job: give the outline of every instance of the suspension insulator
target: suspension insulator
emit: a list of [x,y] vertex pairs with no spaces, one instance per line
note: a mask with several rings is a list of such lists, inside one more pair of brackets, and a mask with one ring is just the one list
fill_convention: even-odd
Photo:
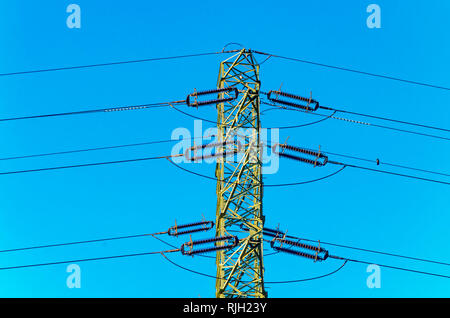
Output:
[[[194,161],[202,159],[218,157],[222,156],[224,158],[230,155],[233,155],[240,152],[242,148],[242,144],[238,141],[227,141],[223,142],[220,142],[203,145],[195,146],[191,147],[186,150],[184,155],[186,159],[190,161]],[[227,148],[225,147],[230,146],[235,144],[236,148],[235,149],[213,154],[207,155],[195,156],[195,152],[198,150],[202,150],[210,148],[220,147]],[[194,152],[194,156],[191,156],[191,152]]]
[[[278,91],[272,91],[272,90],[268,92],[267,97],[270,101],[280,104],[309,111],[316,111],[319,107],[319,102],[313,99],[300,96],[284,92]],[[274,93],[275,97],[272,96]],[[284,97],[282,98],[279,97]],[[299,102],[304,102],[302,103]]]
[[209,155],[203,155],[191,157],[186,157],[187,160],[192,161],[196,161],[204,159],[212,158],[216,158],[220,157],[225,158],[229,156],[237,154],[240,151],[234,150],[232,151],[224,152],[211,154]]
[[[238,96],[239,93],[236,87],[229,87],[227,88],[223,88],[204,91],[192,93],[187,96],[186,101],[187,106],[194,107],[203,106],[212,104],[216,104],[235,100]],[[228,95],[218,99],[202,101],[198,101],[198,97],[207,95],[218,94],[224,94],[227,93]],[[194,100],[190,99],[194,98]]]
[[[275,237],[271,242],[271,247],[277,251],[284,252],[303,257],[315,260],[316,261],[322,261],[328,259],[328,251],[320,247],[314,246],[309,244],[305,244],[300,242]],[[283,243],[289,246],[290,247],[283,247]],[[275,245],[279,242],[279,246]],[[312,253],[307,251],[312,251]],[[293,248],[299,249],[297,250]]]
[[[235,141],[227,141],[223,142],[212,143],[207,145],[196,146],[188,148],[184,154],[185,159],[191,161],[195,161],[203,159],[221,157],[225,158],[229,156],[234,155],[240,152],[242,148],[242,144],[238,141],[234,142]],[[208,155],[203,154],[199,156],[195,156],[195,152],[200,149],[202,150],[204,149],[216,147],[221,147],[225,148],[232,145],[237,147],[231,150],[228,150],[217,153],[212,153]],[[191,156],[191,152],[194,152],[194,156]]]
[[[287,248],[281,247],[275,247],[274,249],[280,252],[283,252],[299,256],[314,260],[316,260],[316,255],[315,255],[308,253],[297,251],[292,250]],[[322,261],[323,260],[321,256],[320,258],[318,255],[317,259],[318,261]]]
[[[233,248],[237,246],[239,242],[238,236],[224,236],[222,237],[217,237],[209,239],[195,241],[191,241],[183,244],[180,249],[181,253],[184,255],[205,254],[204,253]],[[213,247],[198,249],[194,249],[195,246],[208,244],[213,242],[214,246]],[[221,242],[225,243],[222,245],[216,245]],[[188,250],[185,249],[188,248]]]
[[286,239],[278,238],[275,240],[281,244],[287,244],[291,246],[295,246],[301,248],[311,250],[317,252],[325,252],[326,250],[321,247],[314,246],[309,244],[302,243],[298,241],[294,241]]
[[200,222],[192,223],[183,225],[179,225],[173,226],[169,228],[167,234],[171,236],[176,236],[183,235],[196,232],[207,231],[214,227],[214,222],[210,221],[202,221]]
[[[322,153],[313,150],[282,144],[276,144],[272,147],[272,151],[282,157],[288,158],[316,166],[322,166],[326,165],[328,161],[328,157]],[[314,157],[310,159],[291,154],[285,153],[289,151],[293,152],[302,153]],[[282,151],[277,150],[277,145],[281,150]]]

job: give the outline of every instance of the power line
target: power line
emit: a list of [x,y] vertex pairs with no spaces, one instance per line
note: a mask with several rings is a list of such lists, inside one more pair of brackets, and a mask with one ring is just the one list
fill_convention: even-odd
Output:
[[232,53],[237,51],[235,49],[230,51],[201,53],[184,55],[173,56],[142,59],[134,60],[130,60],[114,62],[93,64],[88,65],[74,66],[63,67],[32,70],[14,72],[4,73],[0,73],[0,77],[29,74],[38,73],[51,72],[69,70],[90,68],[110,66],[117,65],[131,64],[148,62],[157,61],[179,59],[205,56],[214,55],[218,55],[226,53]]
[[387,129],[395,131],[400,132],[418,135],[428,137],[445,140],[449,141],[450,139],[450,138],[441,136],[424,133],[408,130],[391,127],[377,124],[369,123],[368,126],[370,126]]
[[0,161],[23,159],[59,155],[77,153],[84,152],[104,150],[123,148],[142,146],[156,144],[175,142],[187,140],[203,139],[205,137],[196,137],[194,138],[184,139],[178,140],[174,139],[155,141],[149,141],[138,143],[134,143],[118,145],[98,147],[82,149],[69,150],[56,152],[44,153],[27,155],[17,156],[13,156],[0,158]]
[[101,257],[81,259],[69,260],[45,263],[33,264],[15,266],[5,267],[0,267],[0,270],[6,270],[19,269],[35,267],[49,266],[54,265],[58,265],[72,263],[76,263],[93,261],[106,260],[133,257],[142,256],[158,254],[176,252],[180,250],[167,250],[169,251],[164,251],[150,252],[130,254],[120,255]]
[[[102,242],[117,240],[130,239],[135,238],[148,237],[150,236],[155,239],[175,249],[179,248],[175,246],[158,237],[158,235],[167,234],[169,231],[164,231],[162,232],[149,233],[141,234],[136,234],[124,236],[111,237],[105,238],[96,239],[70,242],[58,243],[43,245],[34,246],[1,250],[0,249],[0,253],[7,253],[23,251],[39,249],[58,247],[75,245],[95,243]],[[216,258],[205,255],[199,254],[200,257]]]
[[[162,143],[168,143],[178,141],[180,141],[171,139],[169,140],[151,141],[147,141],[139,143],[135,143],[118,145],[98,147],[83,149],[70,150],[64,151],[36,154],[17,156],[13,156],[0,158],[0,162],[1,161],[32,158],[75,153],[103,150],[122,148],[133,147],[155,144]],[[450,176],[450,174],[424,169],[416,168],[408,166],[385,162],[383,161],[364,158],[343,154],[327,151],[322,151],[323,153],[367,162],[376,163],[379,165],[385,165],[411,170],[433,174],[445,176]],[[331,115],[323,119],[318,121],[301,125],[293,126],[287,126],[283,128],[289,128],[305,126],[314,124],[327,119],[331,117]],[[196,138],[191,138],[191,140],[200,139],[204,137],[198,137]],[[191,115],[181,111],[179,111],[186,115]],[[275,108],[278,109],[284,109],[282,108]],[[179,109],[173,108],[177,110]],[[210,137],[214,137],[213,135]]]
[[[102,162],[72,165],[42,168],[23,170],[0,172],[0,175],[7,175],[27,173],[48,171],[66,169],[86,167],[116,164],[162,159],[167,159],[175,156],[168,155],[169,156],[162,156],[139,158]],[[333,176],[341,171],[346,167],[349,167],[367,170],[371,171],[399,176],[443,184],[450,185],[450,183],[438,180],[403,174],[382,170],[374,169],[366,167],[332,161],[328,161],[329,163],[343,166],[342,168],[331,174],[317,179],[299,182],[282,184],[267,184],[266,187],[271,187],[290,186],[310,183],[322,180]],[[217,181],[215,178],[211,177],[191,171],[176,164],[172,160],[168,160],[173,164],[180,169],[192,174],[205,178]],[[183,156],[181,154],[176,156]]]
[[326,151],[322,151],[322,153],[332,155],[338,156],[346,158],[358,160],[368,162],[375,163],[378,165],[385,165],[394,167],[422,172],[439,175],[450,177],[450,174],[441,172],[434,171],[423,169],[402,165],[390,163],[379,160],[368,159],[355,156],[346,155],[333,152]]
[[[155,233],[135,234],[131,235],[105,238],[71,242],[59,243],[18,248],[2,250],[0,250],[0,253],[5,253],[39,249],[57,247],[102,242],[107,241],[128,239],[152,236],[154,238],[173,248],[177,248],[177,247],[163,240],[155,235],[163,234],[166,232],[157,232]],[[395,257],[431,263],[448,266],[450,266],[450,263],[446,263],[444,262],[427,259],[408,256],[398,254],[379,251],[356,247],[334,243],[322,241],[319,242],[322,244],[361,251],[373,253]],[[286,235],[286,238],[301,240],[311,242],[317,242],[317,240],[313,240],[305,238],[302,238],[290,235]]]
[[[380,170],[356,165],[329,160],[327,158],[327,163],[333,164],[335,165],[339,165],[343,167],[348,167],[355,168],[376,172],[394,175],[409,178],[415,179],[423,181],[432,182],[441,184],[450,185],[450,183],[448,182],[432,179],[426,178],[410,175],[393,172],[384,170]],[[270,148],[273,145],[265,145]],[[298,159],[294,157],[290,159]],[[302,148],[306,150],[308,149]],[[324,153],[326,152],[321,152]],[[286,156],[288,155],[283,155]]]
[[58,247],[66,246],[83,244],[94,243],[109,241],[126,239],[137,238],[151,236],[155,235],[160,233],[154,233],[150,234],[139,234],[124,236],[104,238],[98,239],[79,241],[60,243],[51,244],[45,245],[41,245],[28,247],[16,248],[12,249],[0,250],[0,253],[5,253],[22,251],[38,249]]
[[[46,266],[85,262],[94,261],[115,259],[150,255],[159,254],[163,255],[166,259],[176,266],[185,270],[187,270],[193,273],[217,279],[217,277],[188,269],[179,265],[167,258],[164,253],[170,253],[179,251],[179,249],[172,250],[140,253],[119,255],[102,257],[68,260],[53,262],[34,264],[21,265],[15,266],[5,267],[1,267],[0,270],[7,270]],[[311,278],[296,280],[283,281],[265,282],[268,284],[272,284],[291,283],[311,280],[326,277],[331,275],[343,268],[347,261],[365,264],[374,264],[376,263],[359,260],[339,257],[330,255],[329,257],[332,258],[342,260],[345,262],[336,270],[327,274]],[[419,274],[434,276],[444,278],[450,278],[450,276],[439,274],[415,270],[410,269],[406,268],[382,264],[375,264],[379,266],[392,269],[406,271]]]
[[432,182],[446,185],[450,185],[450,182],[447,182],[433,179],[425,178],[420,177],[411,175],[397,173],[389,171],[384,170],[380,170],[366,167],[349,164],[345,163],[341,163],[332,161],[328,161],[329,163],[346,166],[348,167],[366,170],[370,171],[375,172],[393,175],[398,176],[415,179],[423,181]]
[[370,127],[375,127],[382,128],[395,131],[400,132],[418,135],[428,137],[445,140],[450,141],[450,138],[437,135],[428,134],[415,131],[402,129],[388,126],[359,121],[338,117],[331,115],[327,115],[319,113],[302,111],[301,110],[283,107],[263,101],[260,102],[263,104],[279,107],[282,109],[292,111],[298,111],[313,115],[340,120],[345,122],[364,125]]
[[251,50],[254,53],[271,57],[287,60],[308,64],[337,70],[355,73],[368,76],[386,79],[402,82],[410,84],[422,86],[449,91],[450,88],[427,83],[409,80],[391,76],[373,73],[362,71],[355,69],[351,69],[349,68],[336,66],[328,64],[320,63],[308,60],[290,57],[273,54],[259,51]]
[[[383,264],[381,264],[359,260],[329,255],[329,257],[334,259],[343,260],[344,262],[338,269],[331,272],[327,274],[311,278],[295,280],[264,282],[267,284],[274,284],[291,283],[300,282],[317,279],[329,276],[337,272],[345,266],[347,262],[352,262],[365,264],[370,265],[374,264],[379,266],[396,270],[406,271],[412,273],[443,278],[450,278],[450,276],[435,273],[416,270],[400,267]],[[225,278],[220,278],[213,275],[208,274],[189,269],[185,267],[178,264],[171,260],[163,254],[163,255],[169,262],[178,267],[186,271],[199,275],[216,279],[223,279]]]
[[[162,159],[168,159],[177,156],[181,156],[184,154],[174,155],[139,158],[102,162],[72,165],[42,168],[23,170],[0,172],[0,175],[7,175],[47,171],[76,168],[96,166],[126,163]],[[403,174],[382,170],[375,169],[344,163],[329,160],[328,162],[332,164],[341,165],[341,169],[329,175],[317,179],[300,182],[283,184],[268,184],[264,186],[269,187],[289,186],[310,183],[325,179],[335,175],[341,171],[346,167],[358,168],[370,171],[388,174],[432,182],[448,185],[450,185],[450,183],[442,181],[415,176]],[[214,178],[191,171],[176,164],[171,160],[168,160],[177,167],[185,171],[207,179],[218,181]]]
[[[328,242],[320,240],[320,244],[328,245],[343,248],[366,252],[377,254],[394,257],[407,259],[417,261],[425,262],[430,263],[447,266],[450,266],[450,263],[443,262],[430,259],[421,258],[409,256],[402,255],[394,253],[386,252],[375,250],[357,247]],[[289,235],[286,234],[285,237],[288,238],[297,240],[301,241],[314,242],[318,243],[318,240],[314,240],[306,238]],[[282,234],[280,231],[280,235]]]
[[438,277],[450,279],[450,276],[434,273],[416,270],[400,267],[383,264],[376,263],[353,259],[340,257],[331,255],[328,256],[331,258],[336,258],[334,259],[344,260],[352,262],[370,265],[375,264],[373,265],[378,265],[378,266],[392,269],[404,271],[425,275]]
[[105,113],[123,111],[138,110],[155,108],[166,107],[171,104],[175,104],[180,103],[185,101],[175,101],[173,102],[167,102],[147,104],[136,105],[119,107],[105,108],[89,110],[78,111],[59,113],[46,114],[38,115],[34,115],[19,117],[6,118],[0,119],[0,122],[13,121],[31,119],[55,117],[65,116],[86,114],[99,113]]
[[[298,128],[318,123],[330,118],[341,119],[333,116],[335,112],[340,110],[335,110],[331,115],[327,115],[316,113],[308,112],[300,110],[294,109],[290,109],[265,102],[261,101],[262,104],[278,107],[281,109],[283,109],[304,112],[309,114],[318,115],[324,117],[323,119],[310,123],[299,125],[288,126],[280,127],[275,127],[281,129],[294,128]],[[367,124],[369,125],[377,127],[390,129],[398,131],[410,133],[424,136],[442,139],[446,140],[450,140],[450,138],[427,134],[390,127],[371,124]],[[383,162],[382,164],[406,169],[435,174],[446,176],[450,176],[449,174],[422,169],[410,167],[407,166]],[[171,107],[181,113],[185,115],[196,119],[203,120],[210,123],[214,123],[216,122],[196,116],[195,116],[180,110],[175,107]],[[335,155],[361,160],[367,161],[371,161],[371,160],[360,158],[339,154],[335,154]],[[428,181],[432,181],[429,179],[421,178]],[[333,153],[327,152],[331,155]],[[436,182],[441,183],[440,180]],[[414,178],[420,178],[411,176]],[[185,170],[188,172],[193,172]],[[439,129],[439,128],[433,127]]]
[[342,166],[341,168],[330,174],[323,177],[317,178],[316,179],[299,182],[290,183],[278,184],[271,184],[265,185],[263,186],[270,187],[281,187],[290,186],[301,185],[316,182],[327,179],[331,177],[336,175],[346,168],[346,166]]
[[[210,52],[173,56],[141,59],[102,63],[93,64],[76,66],[72,66],[53,68],[42,69],[22,71],[2,73],[0,73],[0,77],[29,74],[70,70],[79,69],[100,67],[148,62],[157,61],[177,59],[215,55],[239,52],[239,50],[228,50],[230,51],[214,52]],[[384,75],[361,71],[359,70],[342,67],[296,58],[284,56],[252,50],[252,52],[270,57],[278,58],[288,60],[314,65],[329,68],[375,77],[398,81],[407,83],[417,85],[446,90],[450,90],[450,88],[427,83],[403,79],[391,76]]]
[[[382,161],[378,160],[380,159],[375,160],[349,155],[326,151],[322,149],[321,153],[329,155],[331,155],[352,159],[368,162],[372,163],[376,163],[378,165],[384,165],[405,169],[427,173],[439,175],[450,177],[450,174],[441,172],[424,169],[407,166],[403,165],[390,163]],[[270,148],[272,146],[268,145],[266,145]],[[343,165],[349,165],[344,163],[343,163]]]
[[[150,236],[177,250],[177,247],[156,236],[167,233],[167,232],[160,232],[139,234],[135,234],[124,236],[120,236],[96,239],[79,241],[68,242],[34,246],[1,250],[0,249],[0,253],[6,253],[30,250],[48,248],[67,246],[74,245],[94,243],[116,240],[130,239],[135,238],[146,237]],[[450,263],[443,262],[434,260],[415,257],[380,251],[357,247],[345,245],[323,241],[320,241],[321,244],[333,246],[343,248],[379,254],[389,256],[424,262],[432,263],[440,265],[450,266]],[[317,242],[317,240],[308,239],[291,235],[287,235],[284,237],[294,239],[301,241]]]
[[[416,270],[408,268],[389,265],[384,264],[380,264],[376,262],[371,262],[343,257],[339,256],[331,255],[327,251],[320,247],[320,244],[326,244],[323,242],[319,241],[319,247],[302,244],[299,242],[303,239],[287,235],[277,231],[266,229],[266,231],[271,231],[275,232],[269,236],[274,236],[273,241],[278,240],[282,243],[299,246],[299,247],[315,251],[316,253],[316,261],[317,259],[317,253],[324,252],[326,256],[319,259],[324,260],[328,258],[365,264],[372,265],[370,264],[375,264],[382,267],[410,272],[418,274],[426,275],[450,279],[450,276],[435,273]],[[292,250],[285,248],[282,249],[278,248],[273,248],[281,251],[312,259],[315,259],[313,255],[301,253],[298,253]],[[297,239],[299,244],[293,241],[287,241],[285,238],[287,237]],[[375,251],[371,252],[393,256],[392,254]],[[400,257],[412,259],[413,258],[401,256]],[[437,262],[425,260],[429,262],[438,263]],[[423,259],[414,259],[418,260],[425,261]],[[443,265],[450,265],[450,264],[443,263]],[[312,241],[311,239],[306,241]],[[346,248],[352,248],[351,246]],[[394,255],[398,257],[400,255]],[[362,249],[354,248],[360,250]],[[273,247],[272,242],[271,245]],[[336,246],[338,245],[332,244]]]
[[[322,115],[327,118],[325,118],[314,122],[304,124],[287,126],[269,127],[263,127],[266,129],[288,129],[299,128],[319,123],[326,120],[330,118],[333,118],[333,114],[332,114],[328,116],[326,115]],[[211,123],[216,125],[218,123],[215,121],[196,116],[183,111],[173,106],[172,109],[173,109],[182,114],[186,116],[190,117],[194,119],[201,120],[206,122]],[[265,102],[261,101],[262,104],[266,104],[272,106],[274,105],[267,103],[263,103]],[[303,111],[299,110],[297,110],[301,112]],[[304,113],[308,113],[310,112],[306,112]],[[278,107],[280,106],[275,106]],[[241,127],[244,128],[246,127]]]
[[[336,109],[336,108],[318,105],[318,109],[329,110],[335,112],[328,117],[333,117],[336,112],[354,115],[371,118],[386,121],[408,125],[415,126],[423,128],[432,129],[446,132],[450,132],[450,129],[439,127],[428,125],[412,122],[385,117],[373,115],[357,112],[340,109]],[[270,105],[281,109],[292,110],[298,111],[306,113],[312,113],[309,111],[298,109],[294,109],[290,107],[286,106],[280,106],[275,104]],[[268,93],[262,91],[261,94],[268,96]],[[267,112],[272,109],[268,109]],[[265,111],[261,112],[262,113]]]
[[[15,171],[0,173],[0,175],[63,169],[121,163],[166,158],[172,163],[171,156],[162,156],[158,157],[152,157],[133,159],[76,165],[55,167],[27,170]],[[1,121],[15,120],[46,117],[61,116],[104,111],[113,111],[130,110],[154,107],[166,107],[172,103],[162,103],[160,104],[153,104],[97,110],[55,114],[31,116],[0,120]],[[69,263],[98,260],[137,256],[155,254],[160,254],[170,261],[164,254],[164,250],[159,252],[144,253],[121,255],[68,261],[64,261],[49,263],[26,265],[0,268],[0,270],[52,265]],[[314,180],[295,184],[309,183],[330,177],[338,173],[348,166],[373,171],[393,174],[399,176],[407,177],[446,184],[450,183],[401,174],[341,163],[335,162],[330,162],[342,166],[339,170],[328,176]],[[149,59],[145,60],[118,62],[112,63],[54,69],[40,70],[23,72],[0,74],[2,76],[54,71],[66,69],[83,68],[120,64],[144,62],[158,59]],[[144,236],[142,234],[135,236],[101,239],[95,240],[64,243],[9,250],[10,251],[59,246],[89,243],[110,240]],[[265,282],[268,283],[283,283],[303,281],[325,277],[334,274],[344,267],[347,261],[372,264],[364,261],[340,258],[335,256],[334,258],[344,260],[343,264],[336,270],[328,274],[313,278],[293,281],[277,282]],[[449,276],[418,271],[386,265],[379,265],[385,267],[404,270],[412,272],[449,278]],[[303,125],[293,126],[300,127],[310,125],[332,118],[350,121],[350,120],[338,118],[334,116],[338,110],[334,110],[334,113],[316,122]],[[79,150],[69,152],[76,152],[117,148],[122,146],[112,146],[108,147],[102,147],[97,149]],[[406,124],[411,124],[411,123],[367,115],[369,117]],[[372,125],[372,126],[385,128],[418,134],[420,133],[403,130],[390,127],[385,127],[378,125]],[[39,154],[21,157],[26,158],[39,156],[52,155],[50,154]],[[422,135],[438,138],[450,140],[449,138],[424,134]],[[159,58],[164,59],[180,58],[189,56],[179,56],[177,57]],[[426,128],[432,127],[413,123],[412,125],[420,126]],[[225,53],[219,52],[217,53],[206,53],[201,55]],[[448,130],[434,127],[431,129]],[[361,114],[348,112],[352,114],[362,116]],[[167,253],[178,251],[178,250],[166,251]],[[178,101],[173,103],[182,103],[185,101]],[[423,83],[411,82],[413,83],[423,85]],[[281,186],[279,185],[268,185],[271,186]],[[62,153],[52,153],[56,155]],[[154,235],[150,234],[143,234],[146,235]],[[122,145],[128,147],[129,145]],[[209,277],[218,278],[213,276]]]
[[345,110],[332,108],[332,107],[319,106],[320,109],[335,111],[341,113],[345,113],[360,116],[376,119],[393,122],[402,124],[415,126],[425,128],[437,130],[448,132],[450,132],[450,129],[449,129],[427,125],[411,122],[384,117],[372,115],[361,113]]
[[67,169],[85,167],[97,166],[104,165],[117,164],[133,162],[139,162],[143,161],[163,159],[167,158],[172,156],[168,155],[170,156],[163,156],[151,157],[131,159],[113,161],[103,162],[91,163],[74,165],[62,166],[55,167],[43,168],[24,170],[14,171],[0,172],[0,175],[7,175],[27,173],[36,172],[49,171],[54,170]]
[[145,142],[139,143],[127,144],[112,146],[108,146],[92,148],[72,150],[56,152],[36,154],[19,156],[16,156],[0,158],[0,161],[23,159],[41,157],[57,155],[77,153],[84,152],[104,150],[131,147],[147,145],[163,143],[173,142],[178,140],[160,140],[162,141]]

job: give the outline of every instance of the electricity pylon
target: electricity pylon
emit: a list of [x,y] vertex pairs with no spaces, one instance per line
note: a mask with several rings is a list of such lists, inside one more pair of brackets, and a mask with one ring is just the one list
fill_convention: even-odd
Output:
[[[260,298],[267,297],[263,279],[264,270],[263,263],[263,229],[264,219],[262,211],[262,164],[260,136],[259,66],[249,50],[244,49],[221,63],[218,82],[218,88],[234,87],[238,89],[238,98],[217,105],[218,113],[218,120],[217,124],[219,141],[226,142],[245,131],[239,159],[231,161],[224,157],[218,159],[216,168],[217,186],[216,236],[229,235],[228,231],[232,226],[236,229],[245,229],[248,234],[235,248],[218,251],[216,257],[217,268],[216,293],[217,298],[251,297]],[[227,93],[221,93],[219,98],[224,98]]]

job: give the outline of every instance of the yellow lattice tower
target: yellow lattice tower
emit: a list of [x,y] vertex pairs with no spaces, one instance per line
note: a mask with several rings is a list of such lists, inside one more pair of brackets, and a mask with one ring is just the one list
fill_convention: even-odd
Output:
[[[223,158],[218,159],[216,168],[217,190],[216,236],[228,235],[230,229],[246,229],[247,237],[241,239],[237,247],[233,249],[218,251],[216,258],[217,266],[216,297],[221,298],[244,297],[266,297],[263,278],[264,271],[263,262],[263,229],[264,219],[262,211],[262,162],[260,144],[260,109],[259,92],[260,88],[259,73],[259,67],[256,63],[251,51],[244,49],[221,63],[218,84],[218,88],[233,87],[238,89],[238,98],[232,101],[218,104],[218,137],[220,141],[227,141],[234,138],[236,134],[242,138],[241,154],[237,160],[230,160]],[[222,93],[218,98],[223,98],[226,93]]]

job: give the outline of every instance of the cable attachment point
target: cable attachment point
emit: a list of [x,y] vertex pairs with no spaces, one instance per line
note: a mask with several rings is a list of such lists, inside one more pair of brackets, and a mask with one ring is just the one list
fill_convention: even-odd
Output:
[[[191,256],[195,254],[203,254],[209,252],[218,251],[218,250],[234,248],[238,245],[239,241],[238,237],[229,235],[230,236],[225,236],[202,240],[190,241],[181,245],[180,249],[182,254]],[[213,243],[213,247],[199,249],[195,250],[194,247],[200,245],[211,244],[209,243]]]
[[[186,101],[187,106],[192,107],[204,106],[212,104],[216,104],[235,100],[238,96],[239,92],[237,88],[233,87],[226,87],[228,88],[223,88],[204,91],[199,92],[195,91],[187,96]],[[199,97],[207,95],[211,95],[214,94],[218,94],[222,96],[217,99],[211,100],[199,101],[198,98]],[[195,100],[190,100],[193,98]]]
[[[265,227],[263,229],[263,235],[268,236],[274,238],[283,238],[287,233],[287,231],[283,231],[281,230],[277,227],[277,229],[272,229]],[[249,227],[244,224],[241,224],[240,226],[241,230],[248,232],[249,232]]]
[[196,232],[207,231],[214,227],[214,222],[210,221],[200,221],[202,222],[198,222],[182,225],[178,225],[176,224],[168,229],[167,234],[171,236],[176,236],[183,235]]
[[[315,246],[308,244],[302,243],[299,241],[295,241],[289,240],[284,238],[274,237],[270,244],[272,248],[279,252],[283,252],[303,257],[316,261],[323,261],[327,259],[329,255],[327,250],[319,246]],[[291,246],[289,247],[282,247],[283,244]],[[308,252],[312,251],[313,253]],[[276,245],[279,244],[279,246]]]
[[[316,111],[319,107],[319,102],[315,100],[311,97],[307,98],[300,96],[284,92],[280,91],[282,90],[275,91],[272,90],[267,93],[267,98],[274,103],[276,103],[304,110],[309,111]],[[276,96],[272,96],[273,93]],[[304,102],[302,103],[299,102]]]
[[[280,156],[299,161],[309,164],[313,165],[314,167],[319,166],[325,166],[328,161],[328,157],[320,151],[319,152],[312,150],[304,148],[297,147],[284,144],[276,144],[272,146],[272,151]],[[293,152],[305,154],[314,158],[309,159],[292,154],[285,153],[289,151]],[[282,150],[282,151],[276,149],[278,148]]]

